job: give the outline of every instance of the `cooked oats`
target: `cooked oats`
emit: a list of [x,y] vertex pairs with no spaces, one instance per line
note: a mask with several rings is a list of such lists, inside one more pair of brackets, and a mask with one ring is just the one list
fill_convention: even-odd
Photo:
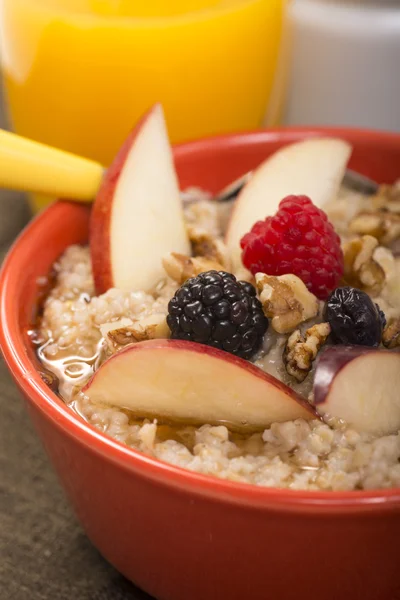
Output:
[[[95,295],[88,247],[70,246],[56,264],[56,283],[45,302],[39,330],[46,340],[38,353],[45,367],[59,377],[59,392],[65,401],[94,427],[128,446],[161,460],[190,470],[228,480],[268,487],[282,487],[297,490],[348,490],[382,488],[400,485],[400,432],[378,438],[357,432],[343,423],[299,420],[273,424],[263,432],[243,434],[231,433],[223,424],[216,426],[206,424],[197,428],[136,419],[129,411],[107,406],[94,405],[80,391],[93,373],[109,355],[128,342],[133,335],[151,336],[154,330],[145,326],[154,322],[161,328],[165,322],[168,302],[179,286],[171,270],[152,295],[140,291],[128,292],[112,289],[99,296]],[[290,332],[279,333],[270,326],[265,336],[263,348],[254,361],[257,366],[286,383],[306,398],[312,399],[312,382],[315,363],[307,364],[308,375],[300,383],[285,370],[283,354]],[[384,277],[384,284],[375,288],[379,294],[375,299],[392,322],[400,317],[400,261],[386,248],[378,247],[370,258]],[[223,226],[218,209],[204,196],[198,204],[194,203],[184,213],[194,241],[212,236],[220,241]],[[348,225],[361,211],[370,208],[362,196],[342,192],[341,197],[329,207],[328,212],[338,230],[346,241],[354,239],[354,233],[349,234]],[[302,310],[290,330],[299,325],[298,340],[302,341],[307,330],[323,322],[321,302],[318,310],[316,305],[308,311]],[[313,358],[319,349],[313,348]]]

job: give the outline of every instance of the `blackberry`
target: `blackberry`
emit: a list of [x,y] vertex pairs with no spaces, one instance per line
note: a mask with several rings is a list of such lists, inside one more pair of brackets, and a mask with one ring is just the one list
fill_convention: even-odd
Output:
[[237,281],[234,275],[221,271],[208,271],[186,281],[177,291],[169,303],[167,322],[171,330],[171,339],[183,339],[212,346],[226,351],[243,358],[249,359],[260,349],[264,335],[268,327],[268,320],[264,315],[260,301],[256,298],[256,290],[252,284],[242,281]]
[[334,341],[338,343],[353,345],[359,345],[376,347],[380,344],[383,330],[386,324],[386,319],[384,314],[365,292],[352,287],[342,287],[334,290],[327,300],[325,307],[325,318],[330,324]]

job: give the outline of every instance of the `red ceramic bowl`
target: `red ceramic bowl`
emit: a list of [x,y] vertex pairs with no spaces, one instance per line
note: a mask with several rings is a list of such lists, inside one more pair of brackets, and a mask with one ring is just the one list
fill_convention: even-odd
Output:
[[[400,489],[345,493],[305,492],[261,488],[228,482],[189,472],[144,456],[102,435],[70,411],[42,380],[27,334],[40,290],[37,279],[48,273],[53,262],[69,244],[87,241],[89,209],[80,204],[56,203],[34,220],[15,243],[3,267],[1,278],[0,338],[1,348],[10,370],[27,400],[28,409],[68,496],[88,536],[104,556],[123,574],[149,593],[162,600],[235,600],[272,598],[282,600],[295,598],[389,600],[400,598],[400,572],[398,564],[398,541],[400,537]],[[324,134],[341,136],[355,145],[351,167],[382,182],[393,182],[400,174],[400,137],[382,133],[350,130],[311,130],[297,129],[230,136],[190,143],[176,148],[175,157],[182,186],[199,185],[214,191],[257,164],[270,153],[285,144],[301,138]]]

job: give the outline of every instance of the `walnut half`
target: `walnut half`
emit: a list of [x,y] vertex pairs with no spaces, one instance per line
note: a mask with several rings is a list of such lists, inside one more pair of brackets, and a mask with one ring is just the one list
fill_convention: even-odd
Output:
[[188,279],[196,276],[203,272],[211,270],[224,270],[223,266],[215,260],[200,256],[196,257],[191,257],[177,253],[171,253],[164,257],[162,263],[167,274],[176,282],[181,285]]
[[313,326],[306,331],[303,337],[299,329],[291,334],[286,344],[283,355],[283,360],[287,373],[295,378],[299,382],[303,382],[312,368],[312,364],[316,357],[319,351],[326,341],[331,331],[329,323],[321,323]]
[[193,255],[197,257],[202,257],[218,263],[222,266],[224,270],[230,271],[230,262],[227,248],[224,242],[220,239],[214,236],[205,230],[200,229],[194,226],[188,225],[187,229],[192,246]]
[[390,321],[384,330],[382,337],[382,342],[385,347],[391,349],[398,347],[400,347],[400,318],[397,318]]
[[384,184],[380,186],[378,192],[375,196],[371,197],[371,204],[374,210],[380,210],[387,211],[400,214],[400,179],[395,184],[389,185]]
[[375,260],[374,253],[378,246],[378,240],[374,237],[369,235],[365,235],[360,238],[351,241],[343,245],[344,261],[344,280],[347,284],[365,291],[373,295],[378,295],[384,286],[386,277],[385,272],[381,265]]
[[[132,321],[128,319],[122,319],[113,323],[108,323],[100,327],[102,333],[106,340],[109,351],[113,353],[125,346],[129,344],[152,339],[168,338],[171,333],[167,324],[165,314],[159,313],[154,314],[142,317],[136,321]],[[130,321],[129,325],[126,321]]]
[[271,324],[274,330],[279,333],[287,333],[293,330],[301,323],[318,315],[319,303],[317,299],[307,288],[301,279],[294,275],[290,274],[279,276],[270,276],[263,273],[258,273],[255,277],[260,300],[263,306],[264,314],[271,319]]
[[359,214],[350,222],[349,227],[350,232],[362,235],[367,234],[373,236],[384,246],[388,246],[400,238],[400,214],[398,214],[381,210],[383,211],[369,212],[363,212]]

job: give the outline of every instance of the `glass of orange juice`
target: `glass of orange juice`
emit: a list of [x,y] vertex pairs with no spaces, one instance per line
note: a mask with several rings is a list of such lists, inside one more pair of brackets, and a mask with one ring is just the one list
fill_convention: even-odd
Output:
[[[109,164],[131,127],[152,104],[158,101],[163,104],[172,141],[176,142],[217,133],[250,129],[262,125],[273,92],[282,28],[285,0],[0,0],[0,59],[12,125],[16,133]],[[272,116],[267,124],[274,125]]]

